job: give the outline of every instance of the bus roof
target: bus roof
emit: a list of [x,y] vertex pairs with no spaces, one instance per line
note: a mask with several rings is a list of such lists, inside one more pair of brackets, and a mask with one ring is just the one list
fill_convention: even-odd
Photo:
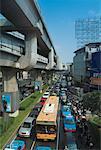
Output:
[[36,124],[45,125],[55,125],[56,123],[57,114],[58,110],[58,105],[59,101],[57,96],[50,96],[46,101],[43,107],[36,120]]

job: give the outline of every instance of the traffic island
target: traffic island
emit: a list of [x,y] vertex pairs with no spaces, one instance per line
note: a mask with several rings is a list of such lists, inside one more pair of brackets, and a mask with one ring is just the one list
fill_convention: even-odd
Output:
[[10,116],[8,121],[9,122],[5,123],[3,118],[1,119],[0,124],[0,149],[3,149],[8,142],[12,139],[13,139],[16,134],[16,133],[20,126],[31,111],[34,105],[38,102],[39,98],[43,95],[43,93],[47,88],[47,87],[46,85],[42,93],[39,92],[41,91],[36,91],[36,92],[30,95],[31,96],[27,98],[21,103],[20,107],[19,114],[16,118],[11,117]]

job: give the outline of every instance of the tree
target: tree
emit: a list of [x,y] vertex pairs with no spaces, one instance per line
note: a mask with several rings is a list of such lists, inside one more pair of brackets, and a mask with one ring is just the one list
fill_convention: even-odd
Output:
[[99,92],[92,92],[85,94],[83,97],[83,106],[87,109],[89,109],[93,112],[101,113],[100,112],[101,101],[100,96],[101,96]]

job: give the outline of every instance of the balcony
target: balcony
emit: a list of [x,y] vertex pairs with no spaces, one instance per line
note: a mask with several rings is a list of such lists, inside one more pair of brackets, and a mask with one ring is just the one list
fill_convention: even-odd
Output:
[[37,61],[43,63],[48,64],[48,59],[38,54],[37,55]]

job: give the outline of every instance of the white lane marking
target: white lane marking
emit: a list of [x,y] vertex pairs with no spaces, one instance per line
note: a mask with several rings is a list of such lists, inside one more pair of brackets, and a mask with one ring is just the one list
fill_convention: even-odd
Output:
[[58,150],[59,141],[59,137],[60,129],[59,131],[60,121],[60,104],[59,106],[59,112],[58,125],[58,130],[57,137],[57,141],[56,150]]
[[33,141],[33,143],[31,147],[31,150],[33,150],[34,146],[36,142],[36,141],[37,140]]

